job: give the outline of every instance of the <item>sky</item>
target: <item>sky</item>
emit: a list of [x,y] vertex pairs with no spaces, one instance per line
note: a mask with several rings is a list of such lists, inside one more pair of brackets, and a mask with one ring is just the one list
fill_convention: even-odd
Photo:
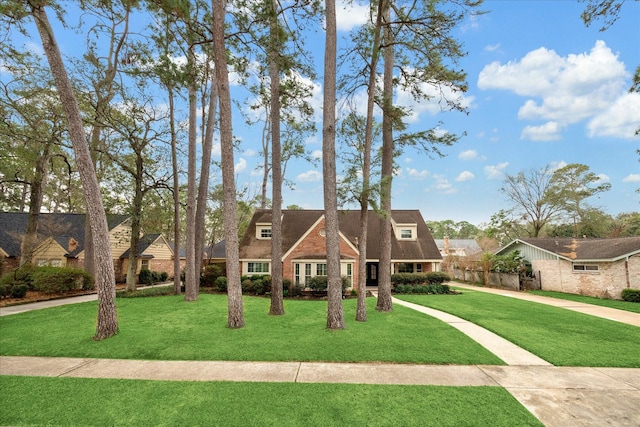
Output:
[[[640,94],[628,94],[636,66],[640,65],[640,3],[626,2],[620,18],[608,31],[600,32],[599,21],[587,28],[579,16],[585,4],[567,0],[529,1],[488,0],[483,7],[488,13],[465,21],[456,34],[468,54],[461,62],[468,75],[469,91],[464,95],[469,115],[454,112],[442,113],[431,105],[414,105],[413,128],[430,128],[440,121],[444,130],[465,135],[453,146],[443,148],[444,158],[433,158],[416,151],[405,152],[398,160],[398,173],[393,182],[392,206],[396,209],[420,209],[425,220],[439,221],[448,219],[480,225],[489,222],[491,215],[510,206],[500,191],[505,176],[549,165],[554,168],[573,163],[584,163],[603,181],[611,184],[611,190],[588,201],[611,215],[640,210],[640,164],[636,149],[640,148],[640,137],[634,137],[635,128],[640,127]],[[284,206],[295,204],[305,208],[322,209],[322,169],[301,163],[287,169],[287,177],[296,181],[295,190],[284,189]],[[357,19],[367,15],[361,11],[346,11],[338,8],[338,27],[344,30],[358,24]],[[321,140],[310,143],[314,151],[321,150]],[[247,162],[254,160],[239,153]]]
[[[405,151],[397,160],[397,174],[393,180],[392,208],[397,209],[419,209],[426,221],[466,221],[476,225],[487,224],[494,213],[511,206],[500,190],[506,176],[533,169],[556,168],[572,163],[586,164],[603,181],[611,184],[611,190],[588,202],[612,215],[640,210],[640,157],[635,151],[640,148],[640,138],[633,134],[640,125],[640,94],[628,92],[635,68],[640,64],[640,2],[627,0],[617,23],[600,33],[601,21],[586,28],[580,17],[585,4],[570,0],[486,0],[482,9],[489,13],[466,19],[454,33],[468,53],[459,63],[467,74],[468,90],[461,98],[469,113],[442,112],[434,102],[412,103],[405,94],[397,93],[397,102],[412,108],[413,114],[408,119],[411,130],[430,129],[441,121],[440,131],[463,135],[455,145],[441,149],[444,156],[434,158],[413,149]],[[234,114],[234,134],[242,142],[235,156],[237,186],[248,186],[250,193],[259,194],[262,176],[259,152],[261,127],[248,127],[240,114]],[[299,160],[288,164],[285,177],[294,183],[294,188],[283,188],[283,206],[296,205],[306,209],[323,209],[322,167]],[[317,32],[313,37],[312,49],[316,57],[318,77],[313,83],[313,97],[310,101],[316,108],[317,129],[322,130],[322,66],[324,34]],[[367,18],[367,7],[337,5],[339,43],[342,47],[349,31]],[[63,54],[77,54],[78,34],[57,33]],[[319,132],[306,141],[306,148],[318,159],[322,153],[321,136]],[[36,49],[39,39],[35,33],[29,48]],[[236,85],[233,94],[244,93]],[[219,143],[213,153],[219,156]]]

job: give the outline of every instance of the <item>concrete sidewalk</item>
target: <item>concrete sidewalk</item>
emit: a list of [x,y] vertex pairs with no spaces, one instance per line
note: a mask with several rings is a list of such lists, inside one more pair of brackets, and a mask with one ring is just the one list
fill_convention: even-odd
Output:
[[525,292],[514,291],[502,289],[483,287],[465,284],[458,282],[449,282],[450,286],[462,288],[470,290],[495,294],[558,307],[586,314],[640,327],[640,314],[632,312],[606,307],[566,300],[532,294]]
[[640,412],[636,408],[640,399],[640,369],[606,368],[582,368],[543,366],[487,366],[417,365],[365,363],[260,362],[208,361],[168,361],[19,357],[0,357],[0,375],[149,380],[275,382],[422,385],[455,386],[502,386],[547,427],[584,426],[640,426]]

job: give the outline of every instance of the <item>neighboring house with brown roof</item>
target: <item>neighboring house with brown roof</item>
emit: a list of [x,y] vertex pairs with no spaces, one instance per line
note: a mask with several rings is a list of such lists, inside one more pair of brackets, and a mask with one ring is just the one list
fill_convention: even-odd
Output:
[[[282,210],[282,248],[283,278],[291,280],[295,284],[304,286],[311,277],[326,275],[326,254],[325,219],[323,210]],[[391,215],[393,228],[391,263],[389,267],[393,273],[402,272],[419,272],[438,271],[442,260],[438,249],[426,224],[418,210],[394,210]],[[267,274],[271,272],[271,254],[272,212],[268,210],[258,210],[254,214],[240,243],[240,253],[241,271],[243,275]],[[341,274],[349,278],[353,286],[358,283],[358,269],[360,214],[358,210],[340,211],[338,215],[340,238]],[[378,286],[379,259],[381,249],[380,218],[370,211],[368,225],[367,252],[367,286]]]
[[640,288],[640,237],[626,237],[624,238],[594,239],[554,238],[530,238],[516,239],[498,251],[498,255],[508,254],[516,250],[532,265],[533,272],[541,283],[541,289],[599,297],[615,298],[620,299],[622,288]]
[[[64,266],[80,268],[84,267],[85,214],[41,213],[39,217],[38,234],[38,243],[33,258],[35,265]],[[20,262],[22,241],[27,225],[28,213],[20,212],[0,212],[0,254],[3,258],[1,274],[17,267]],[[120,281],[126,276],[131,230],[129,217],[124,215],[107,215],[108,230],[116,277]],[[173,252],[162,235],[150,235],[141,237],[138,247],[139,264],[138,271],[144,267],[157,271],[166,271],[171,277],[173,273]]]

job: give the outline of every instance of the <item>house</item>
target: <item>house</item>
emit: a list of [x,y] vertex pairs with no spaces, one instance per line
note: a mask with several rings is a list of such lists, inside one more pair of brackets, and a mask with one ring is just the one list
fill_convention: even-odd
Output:
[[[84,267],[85,214],[41,213],[39,217],[38,234],[38,243],[33,256],[34,264],[41,266],[60,266],[80,268]],[[20,260],[23,235],[27,227],[28,213],[20,212],[0,212],[0,254],[3,258],[1,273],[17,268]],[[106,215],[116,278],[120,280],[126,276],[131,230],[129,217],[124,215]],[[138,248],[138,253],[142,257],[138,271],[144,266],[156,271],[165,271],[171,276],[173,272],[173,253],[163,236],[151,235],[141,238]]]
[[541,289],[561,292],[620,299],[623,288],[640,288],[640,237],[627,237],[623,238],[594,239],[556,238],[530,238],[516,239],[495,253],[501,256],[517,250],[532,267],[533,272],[541,284]]
[[[304,286],[311,277],[326,275],[326,258],[325,219],[323,210],[282,210],[282,248],[283,278],[291,280],[295,284]],[[426,224],[418,210],[393,210],[391,215],[393,228],[391,262],[390,268],[392,273],[406,272],[411,273],[418,272],[439,271],[442,258]],[[242,275],[269,274],[271,270],[271,262],[272,211],[268,210],[258,210],[254,214],[240,243],[239,257]],[[353,287],[358,283],[359,249],[358,239],[360,227],[360,212],[355,210],[340,211],[338,215],[340,239],[341,274],[349,279]],[[367,286],[377,286],[381,246],[380,219],[373,211],[368,216],[367,259]]]
[[442,257],[445,258],[448,256],[463,258],[465,258],[482,253],[482,249],[475,239],[450,239],[446,237],[443,239],[435,239],[435,242]]

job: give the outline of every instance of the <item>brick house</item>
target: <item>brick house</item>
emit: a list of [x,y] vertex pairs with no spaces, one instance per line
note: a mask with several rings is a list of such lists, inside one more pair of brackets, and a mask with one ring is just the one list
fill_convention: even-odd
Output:
[[[291,280],[295,284],[304,285],[310,277],[326,275],[326,248],[324,210],[282,210],[282,248],[283,278]],[[392,237],[391,272],[420,272],[439,271],[442,258],[421,214],[418,210],[393,210],[392,215],[393,232]],[[269,274],[271,270],[271,234],[272,214],[270,210],[258,210],[254,214],[240,243],[240,257],[241,271],[242,275]],[[355,210],[339,211],[341,275],[348,277],[353,287],[357,287],[359,245],[358,241],[360,218],[360,212]],[[380,235],[380,218],[373,212],[369,212],[367,251],[367,286],[377,286],[381,244]]]
[[627,237],[621,238],[593,239],[589,238],[580,239],[568,238],[530,238],[516,239],[495,253],[501,256],[517,250],[532,266],[533,272],[539,281],[542,289],[546,290],[600,297],[620,299],[623,288],[640,288],[640,237]]
[[[33,257],[35,266],[58,266],[84,268],[85,214],[41,213],[39,217],[38,232],[38,243]],[[18,267],[20,261],[22,240],[27,226],[28,213],[20,212],[0,212],[0,274]],[[121,281],[126,276],[131,230],[129,217],[124,215],[107,215],[107,220],[116,279]],[[159,235],[142,236],[138,246],[139,264],[138,272],[143,266],[156,271],[166,271],[171,277],[173,273],[173,252],[163,237]]]

